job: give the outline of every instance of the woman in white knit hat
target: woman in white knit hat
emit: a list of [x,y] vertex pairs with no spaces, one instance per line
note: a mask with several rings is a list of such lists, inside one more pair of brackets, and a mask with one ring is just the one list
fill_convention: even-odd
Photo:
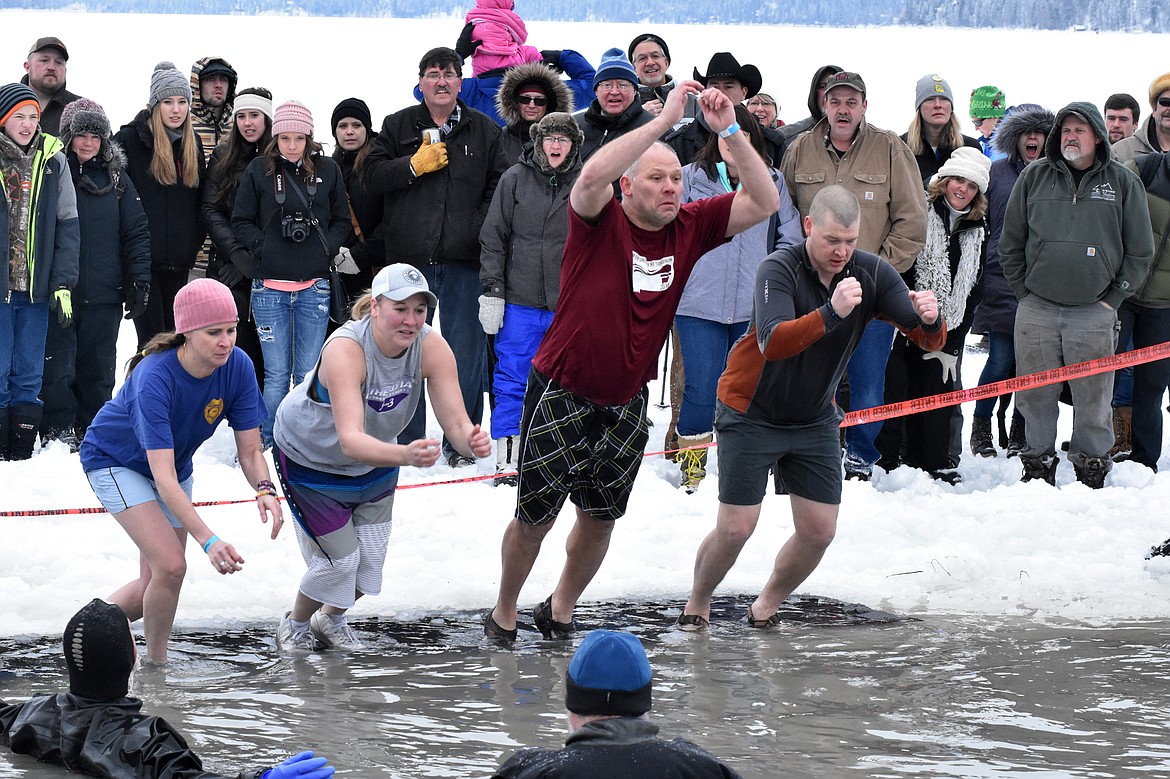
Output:
[[[941,351],[926,353],[901,335],[895,339],[886,374],[886,403],[926,397],[954,390],[958,359],[980,295],[978,285],[986,258],[987,206],[990,161],[979,149],[964,146],[955,150],[930,181],[927,192],[928,207],[926,241],[913,266],[902,275],[910,289],[934,291],[947,329],[947,340]],[[902,463],[928,472],[934,479],[954,485],[962,480],[949,451],[951,406],[907,415],[899,426],[887,422],[877,443],[881,458],[878,463],[888,470]]]
[[256,266],[251,287],[251,307],[264,361],[263,394],[269,417],[261,429],[265,449],[272,444],[272,426],[277,408],[291,387],[300,383],[313,366],[325,340],[329,320],[330,266],[351,226],[342,170],[335,161],[321,153],[322,146],[313,139],[313,118],[307,107],[293,100],[279,105],[273,114],[272,140],[261,156],[249,164],[240,180],[232,215],[232,228],[243,249],[249,252]]

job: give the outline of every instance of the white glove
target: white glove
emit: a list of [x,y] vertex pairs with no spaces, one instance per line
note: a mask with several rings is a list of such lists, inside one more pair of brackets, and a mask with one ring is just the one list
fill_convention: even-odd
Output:
[[333,260],[334,266],[341,274],[356,274],[360,272],[359,268],[351,253],[350,249],[345,247],[341,247]]
[[944,382],[955,379],[957,375],[957,368],[958,356],[949,354],[941,351],[935,351],[924,354],[922,358],[924,360],[938,359],[942,372],[942,378]]
[[504,318],[505,302],[503,298],[480,295],[479,299],[479,320],[485,333],[489,335],[494,335],[499,332]]

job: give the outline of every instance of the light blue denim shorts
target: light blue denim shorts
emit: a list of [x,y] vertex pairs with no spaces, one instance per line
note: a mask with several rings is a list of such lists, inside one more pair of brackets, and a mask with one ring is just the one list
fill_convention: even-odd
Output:
[[[156,500],[172,528],[182,528],[181,524],[162,499],[154,482],[129,468],[121,467],[102,467],[86,473],[90,485],[101,504],[112,515],[120,513],[131,507]],[[193,475],[179,484],[190,500],[192,495]]]

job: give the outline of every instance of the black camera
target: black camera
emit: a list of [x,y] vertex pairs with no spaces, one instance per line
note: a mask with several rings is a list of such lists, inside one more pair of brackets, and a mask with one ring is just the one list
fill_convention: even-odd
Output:
[[291,215],[283,215],[281,222],[281,235],[297,243],[303,242],[307,239],[313,222],[302,212],[297,212]]

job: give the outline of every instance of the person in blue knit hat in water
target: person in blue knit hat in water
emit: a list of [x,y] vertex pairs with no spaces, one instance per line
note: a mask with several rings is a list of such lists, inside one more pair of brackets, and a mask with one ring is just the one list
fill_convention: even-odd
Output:
[[[69,692],[36,696],[23,703],[0,704],[0,745],[15,753],[29,755],[42,762],[58,764],[74,772],[101,777],[136,777],[156,779],[216,779],[225,775],[204,770],[201,760],[188,746],[181,734],[162,718],[141,712],[142,700],[127,696],[129,677],[138,654],[126,615],[119,607],[95,598],[71,618],[63,634],[63,650],[69,677]],[[268,769],[245,769],[234,775],[238,779],[329,779],[335,770],[326,759],[306,750]]]
[[658,737],[659,727],[647,718],[652,702],[653,672],[640,639],[629,633],[598,629],[585,636],[569,664],[565,685],[570,734],[560,750],[524,749],[507,759],[492,779],[588,779],[619,776],[625,779],[657,779],[668,776],[683,779],[738,779],[738,774],[702,748],[684,739],[665,740]]

